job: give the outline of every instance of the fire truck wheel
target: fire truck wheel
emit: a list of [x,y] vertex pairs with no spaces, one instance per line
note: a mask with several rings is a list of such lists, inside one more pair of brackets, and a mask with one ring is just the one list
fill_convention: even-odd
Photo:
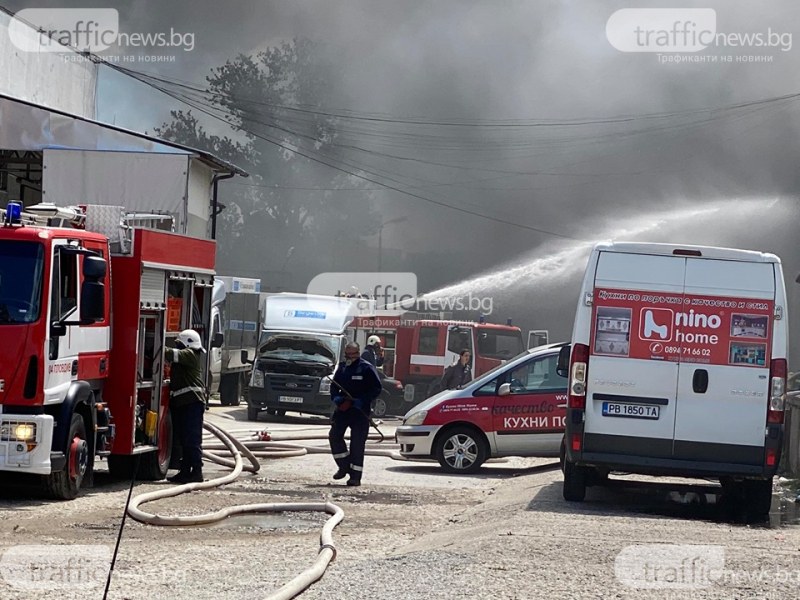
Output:
[[89,455],[89,447],[87,439],[85,424],[80,414],[73,414],[68,435],[67,460],[64,470],[53,473],[45,477],[45,485],[52,498],[68,500],[74,499],[78,495],[82,482],[90,467],[90,463],[92,459]]
[[474,429],[462,426],[457,426],[445,430],[440,436],[435,445],[435,456],[443,469],[449,473],[471,473],[476,472],[488,457],[488,446],[483,436]]
[[387,411],[387,405],[386,398],[383,392],[375,401],[372,413],[373,417],[382,418],[386,415]]
[[170,465],[173,445],[173,434],[171,418],[171,414],[168,410],[164,415],[159,424],[158,439],[158,450],[141,455],[137,474],[137,478],[141,480],[157,481],[165,478]]

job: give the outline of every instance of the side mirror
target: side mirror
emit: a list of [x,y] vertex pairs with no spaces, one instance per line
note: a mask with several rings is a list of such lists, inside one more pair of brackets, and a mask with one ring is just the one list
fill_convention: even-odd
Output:
[[242,364],[254,364],[255,361],[250,359],[248,353],[247,349],[242,349],[240,357]]
[[557,366],[556,370],[557,374],[563,377],[567,377],[569,372],[570,357],[571,351],[571,345],[566,345],[560,348],[558,359]]
[[67,329],[66,325],[61,322],[55,321],[51,324],[50,331],[51,338],[55,338],[62,337],[66,335]]
[[104,285],[97,281],[85,279],[81,287],[80,318],[80,324],[86,325],[102,321],[105,317],[105,292]]
[[82,269],[83,271],[84,278],[93,281],[99,281],[105,278],[107,270],[107,264],[105,260],[98,256],[84,256]]
[[[222,332],[218,332],[213,335],[211,343],[211,348],[221,348],[224,344],[224,335]],[[245,352],[246,355],[246,351]]]
[[498,396],[506,396],[511,394],[511,384],[507,382],[508,383],[505,383],[501,384],[498,390]]

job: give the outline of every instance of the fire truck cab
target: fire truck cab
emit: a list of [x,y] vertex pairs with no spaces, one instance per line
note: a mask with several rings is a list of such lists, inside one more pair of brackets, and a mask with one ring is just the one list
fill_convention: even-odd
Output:
[[165,477],[171,457],[172,433],[169,412],[169,374],[163,356],[181,330],[190,327],[207,337],[214,263],[214,242],[147,228],[164,226],[171,218],[164,215],[127,215],[122,207],[94,206],[64,209],[48,203],[33,206],[23,213],[21,204],[12,202],[4,212],[0,233],[0,330],[4,342],[0,348],[0,472],[38,474],[52,497],[73,499],[84,485],[91,485],[95,457],[106,457],[111,474],[130,476],[136,467],[138,478],[156,480]]

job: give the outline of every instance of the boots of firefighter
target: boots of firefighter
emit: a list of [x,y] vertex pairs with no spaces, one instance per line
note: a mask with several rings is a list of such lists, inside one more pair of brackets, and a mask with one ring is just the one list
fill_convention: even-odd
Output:
[[171,477],[167,478],[168,481],[174,483],[186,483],[191,475],[191,469],[188,467],[184,467],[182,466],[179,472]]
[[204,480],[202,469],[202,465],[198,466],[192,467],[191,471],[186,481],[188,483],[192,483],[203,482]]

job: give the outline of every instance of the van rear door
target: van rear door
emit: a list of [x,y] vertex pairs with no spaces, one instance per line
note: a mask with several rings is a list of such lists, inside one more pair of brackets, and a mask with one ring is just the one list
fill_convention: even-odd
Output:
[[675,418],[674,459],[738,464],[761,465],[764,460],[765,427],[769,388],[769,367],[773,315],[776,296],[774,264],[766,262],[747,262],[686,257],[685,306],[675,321],[675,335],[681,342],[681,357],[678,369],[677,409]]
[[604,452],[660,458],[672,458],[679,365],[673,352],[672,360],[664,351],[674,349],[674,340],[668,336],[674,312],[682,307],[685,271],[685,257],[614,252],[600,252],[594,282],[593,311],[583,448],[586,452]]

